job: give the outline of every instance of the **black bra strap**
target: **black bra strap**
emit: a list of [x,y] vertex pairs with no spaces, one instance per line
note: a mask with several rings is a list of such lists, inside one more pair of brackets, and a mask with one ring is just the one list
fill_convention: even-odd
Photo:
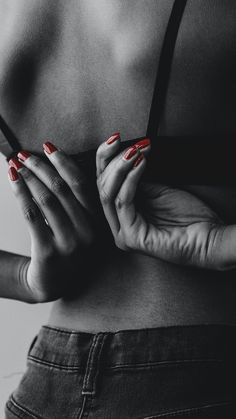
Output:
[[13,153],[15,153],[21,150],[21,148],[20,144],[18,140],[11,129],[9,127],[0,114],[0,129],[13,151]]
[[175,46],[181,21],[183,16],[187,0],[175,0],[169,20],[167,27],[161,52],[157,73],[153,96],[151,106],[147,130],[147,137],[153,139],[157,137],[161,118],[167,92],[168,86]]

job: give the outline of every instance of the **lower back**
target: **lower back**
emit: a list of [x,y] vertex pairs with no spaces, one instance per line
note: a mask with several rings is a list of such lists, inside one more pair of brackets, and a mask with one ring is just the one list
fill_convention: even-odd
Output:
[[53,325],[78,330],[89,331],[116,330],[174,325],[184,325],[214,323],[236,323],[236,314],[234,297],[236,289],[235,279],[232,273],[215,272],[179,267],[150,257],[137,254],[127,253],[116,250],[112,254],[104,255],[104,260],[99,262],[99,268],[95,265],[87,282],[91,284],[83,292],[66,299],[61,299],[54,304],[49,321]]

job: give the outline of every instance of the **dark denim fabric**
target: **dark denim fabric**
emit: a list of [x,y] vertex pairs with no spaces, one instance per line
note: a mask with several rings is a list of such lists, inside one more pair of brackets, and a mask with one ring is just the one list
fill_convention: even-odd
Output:
[[84,418],[117,419],[193,418],[232,419],[236,418],[235,377],[235,340],[236,326],[222,325],[203,325],[195,326],[155,328],[92,334],[59,329],[46,326],[43,327],[29,349],[27,370],[18,388],[12,395],[6,405],[6,418],[39,419],[80,419]]

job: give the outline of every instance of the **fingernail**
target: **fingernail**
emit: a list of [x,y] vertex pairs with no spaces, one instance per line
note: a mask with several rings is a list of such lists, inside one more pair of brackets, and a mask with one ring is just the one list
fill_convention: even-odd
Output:
[[49,155],[53,153],[58,150],[51,142],[47,141],[47,142],[43,144],[43,147],[47,154],[49,154]]
[[125,160],[129,160],[138,152],[138,148],[135,146],[133,146],[127,150],[123,157]]
[[133,166],[134,168],[138,166],[142,161],[144,159],[144,155],[142,153],[137,159],[134,164]]
[[142,149],[148,147],[151,143],[150,139],[148,138],[146,138],[136,143],[135,145],[138,149]]
[[23,166],[19,160],[15,157],[14,157],[10,159],[9,162],[9,166],[12,167],[13,167],[17,170],[18,170],[23,167]]
[[27,151],[23,151],[25,150],[22,151],[17,154],[17,156],[20,160],[24,162],[25,161],[32,155]]
[[107,145],[111,145],[112,144],[119,139],[120,139],[120,134],[121,133],[117,132],[113,134],[106,142]]
[[12,166],[11,166],[8,171],[9,177],[11,181],[15,181],[19,179],[19,177],[16,169]]

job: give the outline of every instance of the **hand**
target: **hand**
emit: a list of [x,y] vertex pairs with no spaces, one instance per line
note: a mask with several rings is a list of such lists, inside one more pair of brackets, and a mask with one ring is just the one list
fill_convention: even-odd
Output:
[[109,224],[116,244],[121,250],[139,252],[173,263],[211,269],[224,270],[236,267],[236,225],[226,226],[212,210],[203,202],[189,192],[164,185],[141,182],[141,177],[145,169],[146,161],[145,155],[150,152],[150,145],[147,140],[145,148],[139,144],[123,153],[119,153],[120,147],[119,138],[111,144],[103,143],[99,148],[97,154],[97,184],[104,213]]
[[31,302],[45,302],[54,300],[62,296],[69,286],[71,281],[82,282],[81,266],[85,254],[90,247],[94,239],[91,219],[92,213],[89,197],[85,193],[85,181],[78,167],[70,157],[50,143],[45,143],[43,149],[50,162],[25,151],[18,153],[18,158],[10,159],[9,178],[13,191],[22,209],[29,231],[31,239],[31,258],[21,267],[21,278],[19,279],[26,288],[28,294],[27,299]]

